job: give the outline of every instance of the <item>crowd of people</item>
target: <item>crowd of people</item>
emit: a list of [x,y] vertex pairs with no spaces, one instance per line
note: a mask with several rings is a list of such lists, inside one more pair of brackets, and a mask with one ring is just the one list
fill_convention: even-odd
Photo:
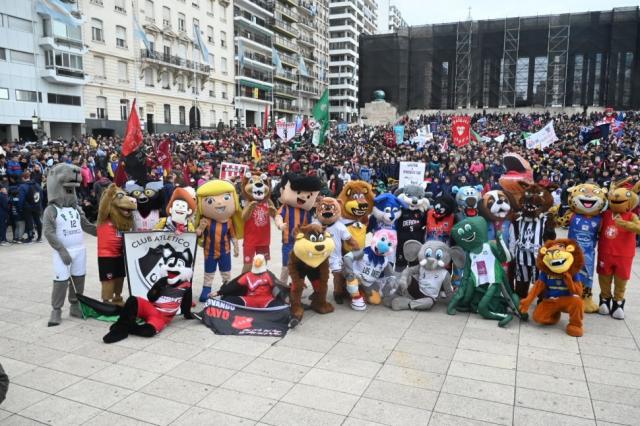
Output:
[[[402,120],[405,126],[405,141],[397,145],[392,126],[333,126],[324,143],[317,146],[312,143],[311,129],[287,142],[280,141],[273,130],[229,128],[165,134],[146,135],[144,147],[152,180],[163,180],[167,201],[176,186],[196,186],[220,175],[221,162],[239,163],[264,171],[275,180],[288,171],[317,176],[324,182],[323,194],[336,196],[346,181],[360,178],[370,181],[378,192],[383,192],[398,179],[400,161],[417,161],[426,163],[425,179],[428,194],[450,193],[453,186],[480,185],[487,191],[498,187],[498,179],[505,171],[502,161],[503,153],[516,152],[528,159],[533,168],[535,180],[544,185],[555,183],[560,189],[556,192],[558,204],[566,198],[566,189],[578,182],[592,181],[606,188],[613,180],[629,176],[636,180],[640,179],[640,113],[628,112],[616,116],[623,119],[619,130],[609,132],[607,137],[585,142],[579,137],[584,128],[606,121],[610,112],[572,114],[529,113],[476,114],[471,118],[472,130],[484,139],[458,148],[451,141],[451,115],[438,114]],[[116,178],[121,158],[122,138],[98,136],[67,140],[51,138],[41,142],[0,141],[0,245],[40,242],[42,235],[41,215],[46,204],[46,172],[55,164],[65,162],[82,167],[82,183],[78,196],[89,220],[95,220],[101,192]],[[559,140],[543,151],[526,149],[525,136],[542,128],[552,120]],[[172,167],[168,174],[154,159],[158,144],[167,139],[171,141]],[[414,138],[423,127],[431,130],[429,140]],[[270,149],[264,149],[264,139],[271,139]],[[257,147],[252,156],[252,143]]]

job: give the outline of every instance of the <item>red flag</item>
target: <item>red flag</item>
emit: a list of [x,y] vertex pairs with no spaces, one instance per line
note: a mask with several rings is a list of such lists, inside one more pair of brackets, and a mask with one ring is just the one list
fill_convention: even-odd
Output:
[[269,120],[269,105],[265,105],[265,110],[263,124],[263,131],[266,131],[267,129],[268,124]]
[[131,153],[136,151],[142,145],[143,137],[141,127],[136,107],[136,100],[134,99],[130,114],[128,119],[127,128],[122,149],[123,156],[127,156]]
[[171,151],[171,141],[168,139],[164,139],[158,146],[156,152],[157,161],[159,165],[161,165],[165,172],[169,172],[172,168],[172,159],[170,149]]
[[460,147],[467,145],[470,141],[470,116],[455,116],[452,118],[451,125],[452,139],[455,146]]

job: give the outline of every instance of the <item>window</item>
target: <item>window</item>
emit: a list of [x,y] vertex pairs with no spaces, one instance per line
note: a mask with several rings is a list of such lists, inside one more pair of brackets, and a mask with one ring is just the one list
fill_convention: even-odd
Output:
[[171,47],[169,46],[164,46],[163,49],[164,56],[166,60],[170,60],[171,54]]
[[105,69],[105,59],[102,57],[95,56],[97,57],[94,57],[94,74],[99,78],[104,79],[106,78]]
[[171,108],[170,104],[164,104],[164,123],[169,124],[171,124]]
[[192,0],[192,6],[196,8],[199,8],[199,0]]
[[92,40],[95,41],[100,42],[104,42],[103,22],[100,19],[92,18]]
[[16,101],[29,102],[37,102],[37,98],[40,96],[37,96],[35,91],[21,90],[16,89],[15,92],[16,97]]
[[119,82],[128,82],[128,63],[123,61],[118,61],[118,76]]
[[163,9],[163,26],[166,27],[171,27],[171,11],[169,7],[164,6]]
[[146,0],[145,5],[145,21],[149,22],[153,22],[155,21],[154,16],[155,18],[154,8],[154,4],[152,0]]
[[577,106],[581,105],[583,101],[582,92],[583,72],[584,66],[584,55],[575,55],[574,62],[573,90],[573,105]]
[[145,86],[148,87],[154,87],[153,76],[154,76],[153,71],[153,69],[147,68],[144,72]]
[[128,118],[129,105],[129,101],[126,99],[121,99],[120,102],[120,116],[122,121],[126,121]]
[[9,98],[9,90],[6,88],[0,88],[0,100],[8,100]]
[[48,93],[48,103],[53,104],[81,106],[81,99],[79,96],[61,95],[63,94]]
[[630,106],[631,94],[631,78],[633,65],[633,61],[634,57],[633,52],[627,52],[623,54],[623,60],[622,77],[623,81],[622,88],[622,106]]
[[532,89],[533,95],[533,104],[536,105],[544,106],[545,102],[546,88],[548,65],[548,60],[547,56],[538,56],[540,57],[535,57],[534,62],[533,85]]
[[11,60],[12,62],[28,64],[35,64],[35,58],[33,54],[31,53],[12,50],[11,53]]
[[222,86],[222,90],[221,95],[222,99],[228,99],[227,94],[227,92],[228,88],[226,83],[223,83]]
[[228,115],[229,117],[228,111],[224,111],[223,114],[223,122],[226,124],[228,121]]
[[162,88],[165,89],[170,89],[169,77],[169,73],[167,72],[163,72],[161,76],[161,80]]
[[226,48],[226,32],[222,31],[221,30],[220,35],[221,40],[220,43],[221,47]]
[[7,16],[8,20],[8,27],[15,30],[32,33],[32,22],[28,20],[23,19],[11,16]]
[[211,26],[207,26],[207,41],[212,44],[214,43],[214,28]]
[[0,48],[0,60],[6,60],[6,49],[4,48]]
[[448,108],[448,99],[449,95],[448,91],[449,69],[449,62],[442,62],[441,65],[441,108],[446,109]]
[[184,76],[178,76],[176,80],[176,84],[177,86],[178,92],[185,92],[185,87]]
[[228,73],[227,72],[227,58],[223,57],[221,57],[221,72],[224,74]]
[[108,118],[107,113],[107,98],[102,96],[98,96],[96,99],[96,108],[97,118],[100,119],[106,119]]
[[210,97],[215,98],[216,96],[216,86],[215,81],[211,81],[210,86],[211,84],[211,88],[209,92],[210,96]]
[[221,6],[221,11],[220,18],[221,22],[226,22],[227,20],[226,16],[227,14],[227,7],[222,5]]
[[491,59],[485,58],[483,62],[483,73],[482,77],[483,81],[482,86],[482,106],[486,108],[489,104],[490,94],[489,89],[490,91],[490,73]]
[[116,26],[116,46],[122,48],[127,48],[127,39],[126,28],[121,26]]
[[178,13],[178,30],[181,31],[185,31],[185,27],[186,19],[184,14],[182,13]]
[[523,102],[527,101],[528,95],[529,64],[529,58],[528,57],[524,58],[518,58],[516,66],[516,81],[515,85],[516,95],[516,102]]
[[600,88],[602,73],[602,53],[597,53],[595,56],[594,82],[593,103],[594,106],[600,106],[600,92],[601,94]]
[[[78,55],[71,54],[66,52],[55,52],[55,66],[60,67],[78,70],[83,70],[82,56]],[[47,58],[48,55],[45,55],[45,64],[48,59]]]
[[215,70],[215,59],[214,54],[210,53],[208,58],[209,60],[209,65],[210,65],[212,70]]
[[207,15],[213,16],[214,12],[215,3],[214,0],[207,0]]
[[186,124],[186,110],[184,106],[179,106],[179,124],[184,125]]
[[[68,26],[63,23],[56,20],[43,20],[43,25],[45,29],[44,34],[48,35],[51,33],[56,36],[62,38],[81,41],[82,39],[81,30],[81,26]],[[49,23],[51,27],[51,31],[49,31]]]
[[183,58],[181,59],[186,59],[186,53],[187,47],[186,49],[186,44],[181,42],[181,43],[178,44],[178,49],[177,53],[178,57]]
[[126,3],[125,5],[126,0],[115,0],[115,5],[114,7],[115,11],[122,13],[126,13]]
[[211,112],[211,125],[212,127],[216,125],[216,112],[217,111],[213,110]]

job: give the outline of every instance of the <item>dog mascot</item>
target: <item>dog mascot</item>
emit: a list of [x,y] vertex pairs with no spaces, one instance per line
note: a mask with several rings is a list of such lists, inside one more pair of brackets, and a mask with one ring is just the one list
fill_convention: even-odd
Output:
[[99,275],[102,287],[101,293],[103,302],[121,305],[123,304],[122,292],[124,280],[126,273],[123,246],[123,233],[133,230],[133,214],[136,210],[136,200],[132,197],[128,196],[125,191],[112,183],[103,193],[100,201],[97,222],[97,243]]
[[[83,317],[75,295],[83,293],[86,273],[86,249],[83,236],[83,231],[95,236],[96,232],[95,226],[87,221],[79,207],[75,191],[80,186],[82,179],[80,168],[64,163],[52,167],[47,176],[47,185],[48,205],[43,214],[44,235],[50,245],[54,249],[53,260],[55,277],[52,290],[52,310],[48,326],[55,326],[61,324],[61,312],[68,289],[68,299],[70,304],[70,315],[76,317]],[[72,280],[72,286],[68,288],[70,279]]]
[[397,270],[403,270],[410,263],[405,259],[404,252],[404,243],[410,240],[424,241],[425,235],[426,217],[426,213],[429,209],[430,205],[428,200],[425,196],[425,191],[421,186],[415,185],[409,185],[405,187],[397,190],[395,194],[401,202],[408,206],[402,209],[400,218],[396,223],[396,228],[398,240],[398,245],[396,255],[396,266]]
[[231,247],[233,247],[233,256],[238,258],[239,252],[238,240],[243,237],[243,227],[239,199],[234,186],[230,182],[221,180],[213,180],[205,183],[197,189],[197,212],[196,221],[197,225],[196,232],[201,239],[205,261],[205,269],[203,287],[199,298],[199,302],[205,302],[210,293],[216,270],[219,269],[223,284],[230,280],[231,262]]
[[160,230],[174,232],[179,235],[184,232],[195,232],[195,228],[190,219],[196,209],[196,203],[190,191],[184,188],[175,188],[169,201],[166,212],[168,216],[161,218],[154,228],[156,230]]
[[521,314],[526,314],[532,302],[542,296],[542,301],[538,302],[532,317],[535,322],[547,325],[556,324],[559,320],[562,312],[569,313],[569,323],[566,329],[567,334],[576,337],[583,336],[583,301],[582,296],[583,292],[579,272],[583,266],[584,261],[581,247],[572,239],[559,239],[557,240],[547,241],[539,251],[537,258],[537,267],[540,272],[537,280],[526,299],[521,300],[520,308]]
[[270,218],[275,218],[277,212],[273,203],[270,198],[271,192],[271,181],[265,174],[257,175],[248,173],[243,177],[242,184],[242,193],[245,199],[248,203],[242,211],[242,219],[244,223],[243,258],[243,273],[250,271],[255,263],[254,260],[255,255],[259,254],[263,255],[266,261],[270,260],[270,251],[269,247],[271,240],[271,233]]

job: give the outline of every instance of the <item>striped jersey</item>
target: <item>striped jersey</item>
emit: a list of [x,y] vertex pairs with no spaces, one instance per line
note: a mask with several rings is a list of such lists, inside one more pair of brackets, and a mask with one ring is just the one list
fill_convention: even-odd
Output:
[[232,221],[221,223],[214,220],[209,220],[209,223],[203,234],[204,238],[203,245],[205,258],[210,258],[217,259],[230,253],[231,240],[236,238],[235,230]]
[[285,226],[282,232],[282,240],[283,244],[294,243],[295,239],[294,231],[296,227],[309,224],[312,220],[312,213],[296,207],[292,207],[287,205],[282,205],[277,213],[281,216]]
[[548,217],[547,215],[541,215],[540,217],[533,219],[522,216],[518,217],[513,223],[513,232],[511,232],[510,251],[515,256],[516,264],[527,266],[535,266],[538,253],[540,248],[544,245],[544,241],[543,237]]

